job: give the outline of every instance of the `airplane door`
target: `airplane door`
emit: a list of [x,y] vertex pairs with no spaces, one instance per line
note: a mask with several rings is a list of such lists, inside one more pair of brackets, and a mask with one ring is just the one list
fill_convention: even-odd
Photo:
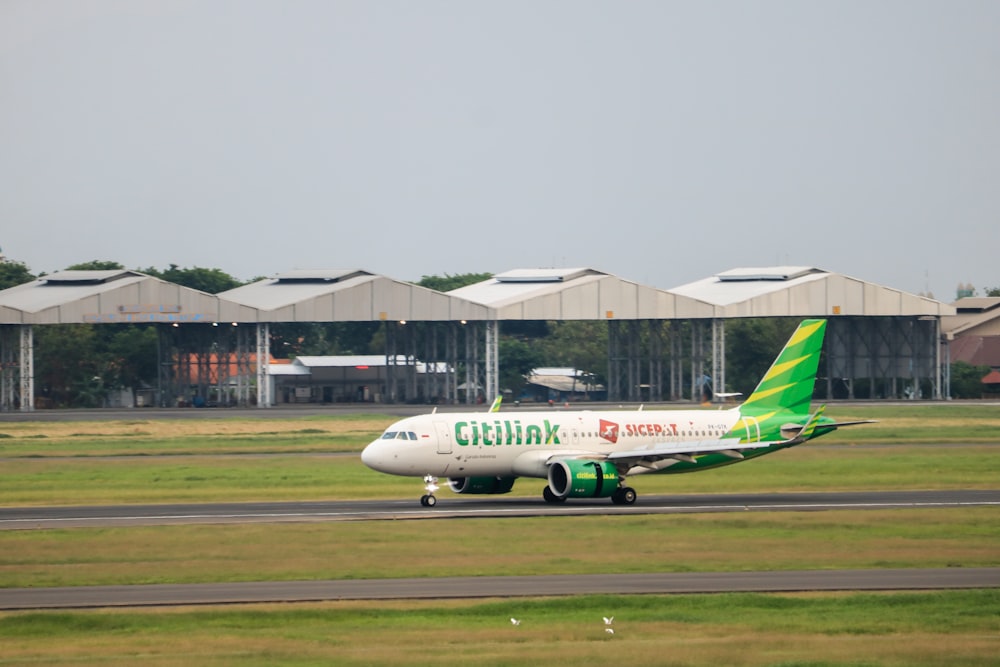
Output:
[[452,450],[452,440],[450,431],[446,422],[436,421],[434,424],[437,436],[437,450],[439,454],[450,454]]

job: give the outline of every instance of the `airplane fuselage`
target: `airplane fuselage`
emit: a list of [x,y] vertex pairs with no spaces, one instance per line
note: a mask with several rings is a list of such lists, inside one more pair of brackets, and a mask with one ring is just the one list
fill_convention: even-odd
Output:
[[429,414],[398,421],[364,449],[361,461],[375,470],[391,474],[424,477],[426,494],[420,499],[424,506],[436,505],[437,477],[448,477],[451,489],[458,493],[508,493],[517,477],[548,478],[542,494],[547,502],[562,502],[570,498],[611,498],[613,503],[630,505],[636,501],[636,491],[625,484],[627,476],[652,472],[688,472],[726,465],[796,445],[855,422],[840,423],[823,415],[825,405],[812,412],[810,407],[826,324],[826,320],[804,320],[797,328],[751,395],[738,407],[726,410],[592,411],[497,412],[499,401],[489,412],[473,413]]
[[[721,410],[619,411],[557,411],[508,413],[438,413],[408,418],[391,425],[381,437],[367,446],[362,454],[363,463],[376,470],[397,475],[455,477],[478,476],[516,476],[546,478],[551,457],[568,455],[581,458],[591,455],[603,457],[618,451],[634,451],[645,446],[731,439],[734,447],[754,436],[752,428],[748,433],[730,433],[740,418],[738,409]],[[678,465],[678,471],[689,468],[692,461],[679,458],[667,461],[655,470],[663,470]],[[717,463],[733,462],[733,457],[713,457]],[[654,470],[632,470],[630,474]]]

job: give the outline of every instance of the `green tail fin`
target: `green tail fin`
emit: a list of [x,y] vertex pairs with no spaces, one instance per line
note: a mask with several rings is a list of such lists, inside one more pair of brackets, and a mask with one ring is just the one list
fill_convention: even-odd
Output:
[[741,407],[740,414],[763,417],[779,411],[786,414],[808,415],[827,322],[827,320],[803,320],[754,391]]

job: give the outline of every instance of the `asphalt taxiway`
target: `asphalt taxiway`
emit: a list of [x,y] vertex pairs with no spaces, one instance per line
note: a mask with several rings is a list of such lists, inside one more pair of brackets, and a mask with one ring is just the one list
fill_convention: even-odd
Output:
[[10,530],[179,524],[259,523],[464,518],[705,513],[729,512],[858,510],[947,507],[1000,506],[1000,490],[924,490],[797,493],[657,495],[641,496],[634,506],[615,505],[606,499],[549,504],[540,499],[517,497],[464,498],[444,493],[434,508],[422,508],[417,498],[402,500],[228,503],[0,508],[0,530]]

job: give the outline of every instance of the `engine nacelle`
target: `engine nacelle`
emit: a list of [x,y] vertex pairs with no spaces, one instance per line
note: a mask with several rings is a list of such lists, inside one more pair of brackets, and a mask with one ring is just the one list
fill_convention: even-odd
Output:
[[516,479],[515,477],[495,477],[475,477],[449,478],[448,483],[452,491],[459,494],[504,494],[510,492]]
[[557,498],[610,497],[618,487],[618,473],[615,465],[607,461],[571,460],[560,460],[550,465],[548,475],[549,488]]

